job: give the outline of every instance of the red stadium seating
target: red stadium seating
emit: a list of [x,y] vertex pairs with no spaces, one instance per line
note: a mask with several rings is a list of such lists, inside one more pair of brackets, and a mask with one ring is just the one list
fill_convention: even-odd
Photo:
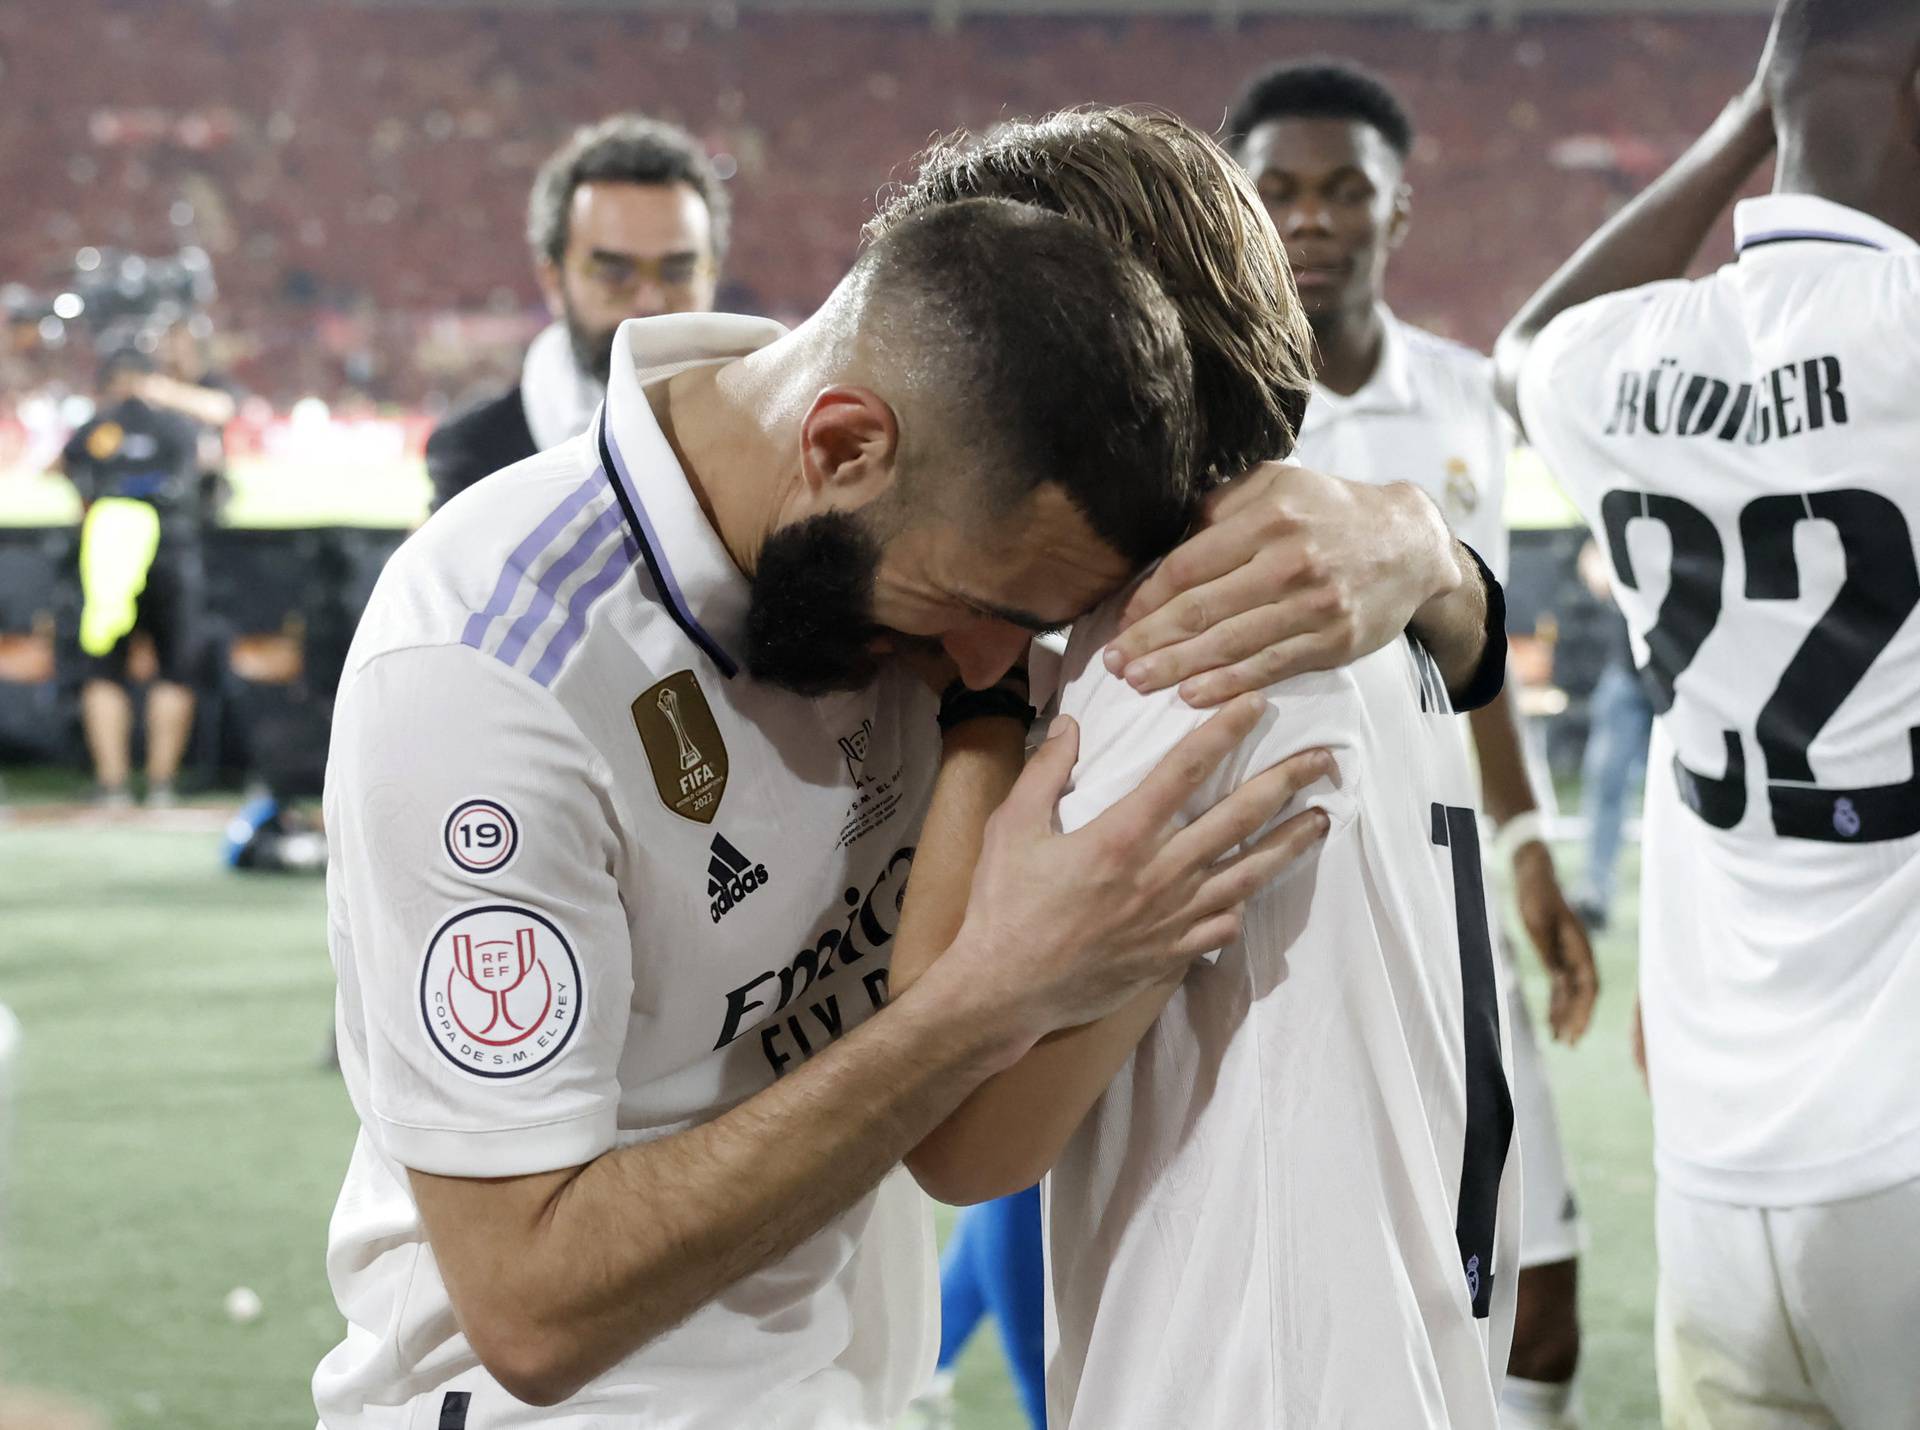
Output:
[[[704,19],[609,12],[383,7],[282,0],[270,5],[177,0],[66,0],[60,6],[0,5],[0,71],[10,123],[0,130],[0,184],[9,212],[0,230],[0,282],[55,283],[81,243],[159,252],[199,241],[215,258],[221,331],[244,340],[239,376],[277,402],[357,383],[386,400],[431,402],[512,366],[518,341],[539,317],[523,234],[525,197],[536,164],[576,123],[625,107],[681,120],[738,164],[729,299],[786,318],[806,313],[846,266],[877,191],[936,132],[1085,101],[1159,103],[1211,127],[1250,67],[1319,51],[1360,57],[1402,90],[1422,130],[1413,168],[1416,228],[1393,273],[1394,301],[1406,316],[1484,347],[1528,290],[1744,82],[1763,33],[1758,19],[1558,19],[1508,29],[1424,30],[1402,22],[1261,19],[1228,33],[1202,20],[970,19],[948,34],[909,17],[749,15],[728,28]],[[170,217],[183,200],[193,212],[183,228]]]

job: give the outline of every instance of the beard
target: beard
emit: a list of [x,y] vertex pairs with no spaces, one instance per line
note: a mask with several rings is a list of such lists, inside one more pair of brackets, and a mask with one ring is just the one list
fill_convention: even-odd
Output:
[[829,512],[807,518],[773,533],[765,543],[752,576],[746,620],[746,669],[754,678],[809,697],[862,689],[877,679],[883,658],[873,647],[889,635],[873,618],[874,593],[882,545],[859,517],[847,512]]
[[581,372],[589,375],[604,389],[609,385],[613,341],[618,327],[597,330],[586,327],[580,318],[569,295],[563,290],[561,296],[564,319],[575,364]]

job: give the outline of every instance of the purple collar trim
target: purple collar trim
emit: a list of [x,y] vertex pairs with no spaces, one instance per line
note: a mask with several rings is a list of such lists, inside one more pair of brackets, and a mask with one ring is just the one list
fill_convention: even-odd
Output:
[[615,494],[638,544],[645,563],[675,622],[707,655],[728,679],[738,674],[738,664],[698,621],[667,559],[666,550],[638,494],[613,433],[606,405],[602,407],[597,433],[603,465],[612,476]]

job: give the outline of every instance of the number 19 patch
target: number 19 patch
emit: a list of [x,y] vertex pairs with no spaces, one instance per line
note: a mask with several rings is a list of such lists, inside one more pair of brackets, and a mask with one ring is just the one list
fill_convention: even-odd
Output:
[[457,867],[471,874],[485,876],[498,873],[510,865],[519,851],[520,839],[517,821],[511,811],[501,802],[487,799],[470,799],[453,808],[444,826],[443,841],[446,852]]

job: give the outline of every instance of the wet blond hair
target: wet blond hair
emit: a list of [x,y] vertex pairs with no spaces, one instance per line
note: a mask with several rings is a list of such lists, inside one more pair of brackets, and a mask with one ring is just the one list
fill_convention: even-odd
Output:
[[1190,350],[1201,422],[1201,469],[1211,481],[1228,480],[1262,461],[1285,457],[1294,445],[1312,386],[1311,336],[1280,239],[1246,174],[1215,141],[1170,113],[1152,109],[1090,106],[1000,125],[980,136],[958,130],[922,153],[913,178],[889,188],[867,230],[869,240],[926,208],[960,199],[995,196],[1030,203],[1082,221],[1128,249],[1155,274],[1178,312]]

